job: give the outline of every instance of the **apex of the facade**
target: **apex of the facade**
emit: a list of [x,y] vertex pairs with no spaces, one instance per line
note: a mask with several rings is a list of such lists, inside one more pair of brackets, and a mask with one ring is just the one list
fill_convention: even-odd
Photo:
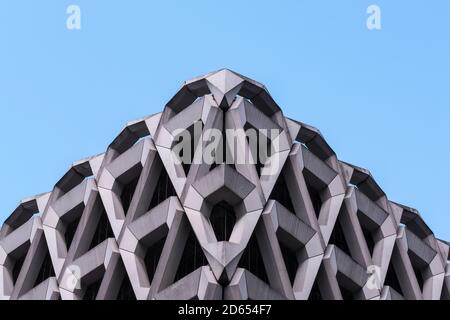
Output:
[[279,111],[280,109],[269,93],[265,86],[258,82],[229,69],[223,68],[205,75],[193,78],[184,82],[181,88],[172,99],[168,102],[167,107],[178,113],[189,105],[198,98],[207,94],[211,94],[218,107],[225,111],[229,109],[238,96],[246,98],[252,101],[261,111],[270,116]]

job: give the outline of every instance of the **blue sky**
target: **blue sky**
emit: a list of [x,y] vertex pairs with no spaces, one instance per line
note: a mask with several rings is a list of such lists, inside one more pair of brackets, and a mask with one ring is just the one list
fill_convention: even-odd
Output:
[[[298,1],[215,1],[211,0],[165,1],[0,0],[0,127],[1,147],[0,220],[6,219],[21,198],[50,190],[74,161],[103,152],[127,121],[160,111],[184,80],[224,67],[230,68],[265,84],[286,115],[318,127],[341,159],[369,169],[391,200],[417,208],[438,237],[450,240],[450,215],[448,207],[450,172],[447,165],[450,158],[450,1],[362,1]],[[382,30],[370,31],[366,28],[366,7],[375,3],[381,8]],[[68,30],[66,9],[72,3],[81,7],[81,30]]]

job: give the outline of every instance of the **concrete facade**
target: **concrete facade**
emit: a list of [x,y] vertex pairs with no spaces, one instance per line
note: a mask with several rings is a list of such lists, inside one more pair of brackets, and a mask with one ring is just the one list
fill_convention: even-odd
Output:
[[[23,200],[5,222],[0,231],[0,299],[295,299],[299,300],[342,299],[427,300],[450,299],[450,244],[436,238],[416,210],[390,201],[368,170],[340,161],[317,129],[286,117],[263,85],[234,72],[224,69],[186,82],[160,113],[129,123],[102,154],[74,163],[50,192]],[[178,132],[191,129],[197,121],[205,133],[209,129],[278,129],[278,135],[266,137],[273,151],[264,159],[257,159],[256,163],[178,163],[174,149]],[[237,154],[249,152],[247,140],[237,145]],[[194,157],[199,153],[198,142],[193,141]],[[231,146],[226,139],[225,152]]]

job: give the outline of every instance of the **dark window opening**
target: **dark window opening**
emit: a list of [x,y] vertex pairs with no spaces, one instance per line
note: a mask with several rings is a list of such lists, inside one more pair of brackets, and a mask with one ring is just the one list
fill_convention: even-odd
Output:
[[295,214],[293,203],[292,203],[284,176],[284,169],[281,174],[279,176],[274,187],[270,196],[269,199],[275,200],[277,201],[286,208],[292,213]]
[[422,271],[417,267],[413,265],[413,269],[419,285],[420,289],[423,290],[424,278],[423,280]]
[[175,282],[181,279],[196,270],[202,266],[207,265],[207,261],[202,249],[192,229],[186,242],[182,256],[174,280]]
[[[271,140],[267,138],[263,138],[265,139],[265,153],[261,154],[260,138],[258,134],[258,142],[256,150],[257,154],[256,159],[257,159],[256,164],[256,169],[259,177],[261,176],[261,172],[263,167],[264,167],[264,164],[270,156],[271,150]],[[261,157],[264,156],[264,158]]]
[[299,264],[296,255],[296,253],[287,247],[280,243],[280,247],[285,264],[291,283],[292,284],[294,283],[297,271]]
[[261,162],[260,163],[259,158],[257,162],[256,161],[255,167],[257,171],[258,176],[260,177],[261,175],[261,171],[263,166]]
[[440,300],[450,300],[450,288],[444,283],[443,289],[441,295]]
[[49,278],[55,276],[55,274],[52,263],[50,255],[47,249],[45,256],[41,265],[40,270],[37,276],[34,284],[33,287],[35,287]]
[[414,251],[410,250],[408,250],[408,255],[410,259],[413,269],[419,285],[420,289],[423,290],[424,278],[423,280],[422,272],[426,267],[427,269],[428,264],[419,257]]
[[[247,133],[247,130],[253,130],[256,132],[256,148],[250,147],[255,141],[250,141],[250,136],[246,135],[247,142],[250,148],[250,152],[255,162],[255,167],[257,171],[258,176],[261,177],[261,171],[264,166],[264,164],[271,155],[271,140],[260,133],[261,132],[248,123],[245,123],[244,129]],[[265,144],[265,152],[261,151],[260,139],[265,139],[261,144]],[[268,134],[270,131],[268,129]],[[256,152],[256,154],[253,153]]]
[[101,214],[99,222],[98,222],[96,230],[91,242],[89,249],[90,250],[104,241],[109,238],[114,238],[114,236],[113,231],[111,227],[105,210],[103,208],[103,212]]
[[[194,135],[195,131],[194,132],[195,124],[192,124],[192,125],[184,131],[188,132],[189,141],[188,142],[184,141],[184,136],[180,136],[183,138],[177,138],[178,143],[182,143],[182,146],[186,147],[184,144],[189,144],[187,147],[190,148],[190,154],[187,155],[190,156],[186,159],[184,159],[184,154],[185,148],[181,148],[180,153],[179,151],[179,156],[182,161],[182,166],[186,176],[188,175],[189,171],[195,155],[195,151],[197,146],[200,141],[200,136],[197,137]],[[201,129],[202,131],[203,129],[203,123],[200,124],[202,124]]]
[[317,218],[319,217],[321,208],[322,206],[322,201],[320,196],[321,190],[323,190],[322,186],[318,187],[321,183],[320,181],[307,170],[303,170],[303,173],[305,180],[308,192],[310,196],[313,207]]
[[338,220],[335,225],[328,244],[332,244],[336,246],[348,255],[351,256],[350,250],[347,243],[346,239],[339,220]]
[[320,292],[320,287],[319,287],[317,279],[314,282],[313,286],[308,299],[310,301],[319,301],[323,300],[322,296]]
[[392,261],[389,265],[384,284],[387,286],[391,287],[393,289],[398,293],[402,295],[403,295],[403,292],[394,267]]
[[164,238],[158,241],[149,247],[148,247],[146,255],[144,259],[149,281],[151,283],[153,279],[159,260],[160,257],[165,243],[166,238],[164,236]]
[[73,221],[68,224],[64,235],[67,247],[67,249],[69,249],[73,240],[74,236],[81,218],[81,215]]
[[120,287],[117,297],[117,300],[136,300],[136,296],[135,295],[129,278],[127,274],[125,272],[123,280]]
[[[222,112],[222,136],[219,145],[222,149],[222,159],[217,159],[217,155],[215,155],[215,163],[216,161],[217,165],[221,163],[219,162],[226,163],[227,163],[228,150],[227,146],[228,146],[226,135],[226,119],[225,114],[226,113]],[[232,161],[234,165],[234,163],[236,161]]]
[[13,279],[13,283],[15,284],[18,278],[20,272],[22,268],[26,255],[27,254],[25,254],[20,257],[20,258],[15,261],[14,266],[12,273]]
[[213,229],[217,239],[217,241],[227,241],[230,237],[234,226],[236,221],[236,216],[233,207],[224,201],[223,201],[213,206],[211,214],[209,218]]
[[361,226],[364,236],[366,242],[371,256],[373,255],[374,247],[375,247],[375,243],[373,239],[373,236],[370,230],[362,224],[361,225]]
[[95,282],[91,284],[86,288],[85,293],[83,297],[83,300],[95,300],[97,296],[102,280],[101,278]]
[[240,260],[238,267],[243,268],[249,271],[260,279],[266,283],[270,283],[269,282],[267,274],[262,257],[260,250],[255,234],[254,233],[251,237],[249,242]]
[[188,160],[184,159],[184,150],[186,149],[181,149],[179,155],[182,160],[182,164],[183,170],[186,176],[188,175],[193,159],[195,150],[194,147],[195,149],[194,139],[190,139],[190,147],[189,145],[190,150],[190,154]]
[[126,216],[133,197],[137,184],[139,180],[139,174],[138,176],[124,186],[121,195],[121,200],[125,216]]
[[164,169],[163,169],[160,174],[152,199],[149,206],[148,210],[150,210],[158,205],[168,198],[172,196],[176,196],[176,193],[168,175]]
[[340,285],[339,286],[343,300],[354,300],[354,296],[352,292],[344,287]]

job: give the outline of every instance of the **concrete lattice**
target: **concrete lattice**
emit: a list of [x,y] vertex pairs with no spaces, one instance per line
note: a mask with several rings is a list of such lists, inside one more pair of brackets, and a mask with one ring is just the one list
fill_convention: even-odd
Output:
[[[229,70],[221,70],[186,82],[160,113],[129,123],[103,154],[75,163],[57,183],[51,192],[23,200],[5,222],[0,231],[0,299],[299,299],[450,299],[450,243],[436,239],[417,211],[390,201],[367,170],[340,161],[316,128],[285,117],[264,86]],[[253,164],[208,164],[201,162],[189,165],[177,163],[174,145],[178,130],[192,130],[194,123],[201,123],[202,131],[247,128],[280,130],[278,136],[266,138],[274,148],[270,156]],[[240,143],[237,152],[248,152],[248,143]],[[275,168],[274,156],[280,161]]]

